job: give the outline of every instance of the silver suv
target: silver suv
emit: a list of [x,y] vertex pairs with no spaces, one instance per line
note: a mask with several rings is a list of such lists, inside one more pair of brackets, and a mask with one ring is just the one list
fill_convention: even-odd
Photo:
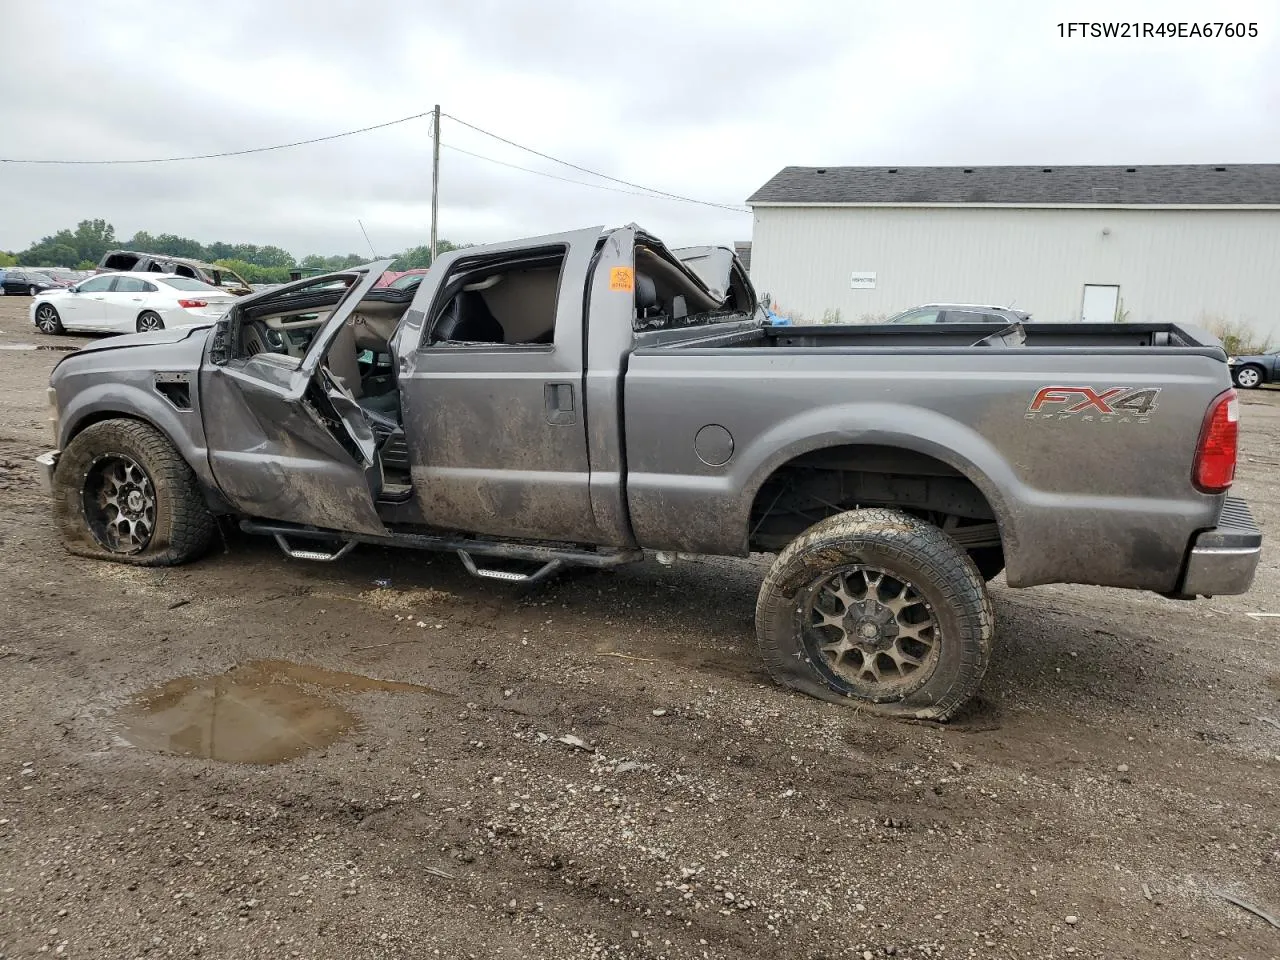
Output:
[[149,272],[169,274],[192,278],[239,295],[250,293],[251,289],[247,281],[233,270],[194,259],[126,250],[111,250],[106,252],[97,265],[96,272]]
[[997,323],[1005,325],[1031,321],[1031,314],[1024,312],[997,306],[948,303],[932,303],[913,308],[890,318],[885,322],[895,324],[970,323]]

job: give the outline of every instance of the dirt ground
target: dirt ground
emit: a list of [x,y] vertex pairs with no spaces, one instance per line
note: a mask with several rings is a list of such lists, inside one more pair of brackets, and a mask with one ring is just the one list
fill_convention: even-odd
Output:
[[[1280,957],[1280,931],[1222,895],[1280,914],[1280,620],[1246,615],[1280,611],[1280,552],[1271,545],[1251,595],[1183,603],[1094,587],[994,588],[997,650],[976,709],[949,726],[884,721],[791,694],[770,683],[755,656],[752,616],[761,563],[708,561],[579,575],[532,590],[470,579],[454,557],[365,548],[332,565],[286,560],[270,542],[232,535],[199,564],[160,572],[69,558],[57,542],[30,458],[47,448],[45,379],[71,338],[44,338],[27,325],[27,298],[0,301],[0,957],[513,958]],[[1269,535],[1280,529],[1280,390],[1245,394],[1240,491]],[[183,748],[230,760],[177,755]]]

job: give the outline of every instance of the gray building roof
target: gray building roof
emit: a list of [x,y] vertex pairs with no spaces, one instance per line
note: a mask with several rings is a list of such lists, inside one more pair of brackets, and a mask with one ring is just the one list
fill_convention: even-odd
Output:
[[1280,164],[1241,164],[1233,165],[1059,166],[892,167],[786,167],[750,196],[747,204],[970,204],[1057,205],[1101,204],[1112,205],[1280,205]]

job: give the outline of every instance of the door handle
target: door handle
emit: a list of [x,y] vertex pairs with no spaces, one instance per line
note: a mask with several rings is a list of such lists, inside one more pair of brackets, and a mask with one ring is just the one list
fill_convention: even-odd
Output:
[[573,383],[545,383],[544,388],[544,403],[547,422],[554,425],[566,425],[576,423],[575,389]]

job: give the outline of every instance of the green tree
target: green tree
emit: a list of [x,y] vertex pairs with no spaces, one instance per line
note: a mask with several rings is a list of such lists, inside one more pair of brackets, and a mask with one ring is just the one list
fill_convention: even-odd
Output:
[[17,255],[22,264],[36,266],[56,266],[69,267],[83,260],[91,260],[96,263],[116,242],[113,226],[102,219],[80,221],[74,232],[65,228],[42,239]]
[[51,266],[68,267],[79,261],[78,253],[72,242],[72,238],[69,231],[61,231],[56,236],[49,238],[19,254],[20,263],[25,266]]
[[305,257],[298,263],[299,268],[306,272],[315,271],[323,271],[327,269],[326,259],[322,256],[317,254],[313,254]]
[[234,271],[250,283],[279,283],[286,282],[289,278],[290,267],[266,267],[239,259],[229,258],[225,258],[214,261],[216,265],[225,267]]
[[[118,242],[112,225],[101,219],[82,220],[74,230],[64,229],[33,244],[26,250],[10,255],[20,264],[36,266],[93,267],[108,249],[121,246],[143,252],[225,263],[251,282],[278,282],[286,279],[295,262],[293,255],[279,246],[217,241],[205,244],[193,239],[172,234],[154,235],[144,230],[137,231],[128,241]],[[368,256],[356,253],[342,255],[311,254],[302,258],[298,264],[304,271],[330,272],[349,268],[368,262]],[[429,245],[419,245],[405,250],[396,260],[394,269],[403,270],[427,267],[431,262]],[[465,247],[442,239],[437,245],[441,254]]]
[[77,260],[91,260],[96,263],[107,251],[116,245],[114,226],[101,219],[80,221],[73,236],[77,255]]
[[125,245],[127,248],[143,252],[151,252],[155,250],[156,242],[155,238],[149,233],[144,231],[138,231],[133,236]]
[[206,258],[206,252],[204,246],[197,241],[171,234],[161,234],[155,238],[156,247],[146,252],[162,253],[173,256],[202,260]]
[[268,245],[257,250],[257,255],[248,261],[260,266],[270,268],[291,268],[294,264],[294,258],[289,252],[277,246]]
[[[407,249],[397,257],[396,261],[393,265],[394,270],[408,270],[429,267],[431,263],[430,244],[425,244]],[[442,239],[437,242],[438,253],[442,254],[463,248],[447,240]]]
[[18,266],[18,259],[11,253],[0,251],[0,268],[7,267]]

